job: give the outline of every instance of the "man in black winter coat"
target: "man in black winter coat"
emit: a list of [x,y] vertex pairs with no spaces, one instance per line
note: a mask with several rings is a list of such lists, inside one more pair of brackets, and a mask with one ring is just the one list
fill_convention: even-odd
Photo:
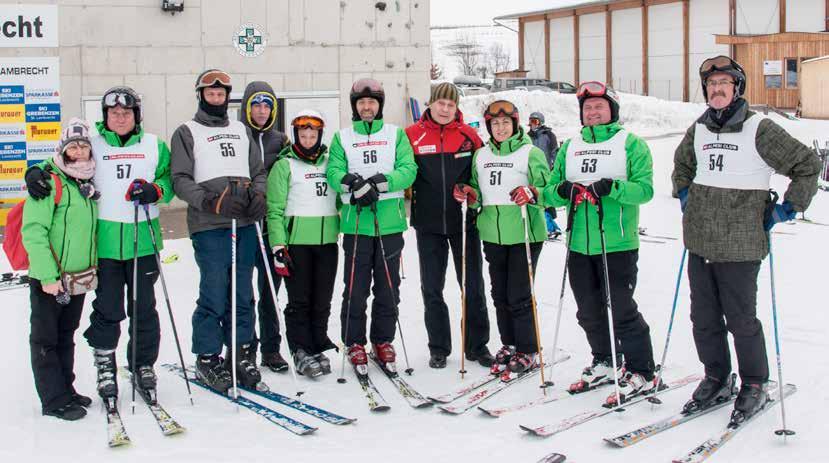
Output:
[[[543,114],[539,112],[532,112],[529,118],[529,135],[534,145],[543,151],[550,167],[552,170],[558,148],[558,143],[554,134],[550,128],[544,125],[545,120]],[[545,214],[548,236],[551,239],[557,239],[561,234],[561,229],[554,220],[557,216],[555,208],[546,208]]]
[[[248,84],[243,95],[239,119],[245,125],[250,128],[250,142],[259,146],[265,168],[269,172],[277,160],[278,155],[287,143],[287,138],[285,134],[276,129],[277,113],[276,98],[272,88],[268,83],[261,81],[253,81]],[[281,342],[275,301],[272,299],[265,268],[266,262],[272,262],[273,258],[270,247],[266,245],[267,261],[263,261],[260,250],[256,255],[255,266],[257,270],[257,285],[259,297],[257,308],[259,331],[258,339],[261,355],[261,365],[277,372],[287,371],[288,365],[279,352]],[[282,277],[272,270],[272,275],[276,292],[278,292]],[[267,243],[267,226],[263,222],[263,234]]]

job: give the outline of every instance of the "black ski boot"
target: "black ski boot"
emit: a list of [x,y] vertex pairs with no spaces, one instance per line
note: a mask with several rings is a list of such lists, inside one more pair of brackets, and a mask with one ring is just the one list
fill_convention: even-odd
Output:
[[446,367],[447,361],[446,356],[442,354],[435,353],[430,355],[429,363],[429,367],[435,369],[441,369]]
[[331,367],[331,361],[324,353],[320,352],[314,356],[314,357],[321,366],[323,375],[330,374],[332,372]]
[[46,416],[50,416],[69,421],[73,421],[78,420],[86,416],[87,413],[86,409],[73,401],[62,407],[52,410],[43,410],[42,414]]
[[733,374],[727,376],[725,381],[707,375],[700,383],[692,394],[692,398],[685,405],[683,409],[684,413],[695,413],[711,406],[728,400],[736,394],[735,375]]
[[106,402],[106,399],[118,397],[118,388],[116,374],[116,361],[114,349],[107,350],[103,349],[94,349],[93,353],[95,365],[97,369],[97,390],[100,397]]
[[769,400],[769,396],[764,383],[743,383],[737,396],[731,418],[732,423],[739,424],[752,416],[759,411],[763,409]]
[[484,349],[477,353],[473,354],[466,353],[466,359],[472,361],[477,361],[480,365],[484,367],[489,368],[495,363],[495,357],[491,354],[487,348]]
[[269,368],[272,372],[282,372],[287,371],[289,366],[286,360],[281,356],[279,352],[275,352],[273,353],[262,353],[261,366]]
[[84,408],[88,408],[92,404],[92,400],[90,397],[80,394],[73,390],[71,397],[71,401],[75,404]]
[[321,366],[314,356],[309,354],[302,349],[299,349],[293,354],[293,358],[297,373],[301,375],[313,378],[319,377],[323,374],[323,370]]
[[196,364],[196,377],[211,388],[222,393],[226,393],[232,386],[232,377],[230,372],[225,368],[221,357],[217,354],[209,354],[207,355],[199,355]]
[[157,377],[154,371],[152,366],[146,365],[142,366],[139,366],[137,370],[137,380],[136,385],[137,387],[146,391],[155,390],[157,386]]
[[[257,369],[255,357],[256,355],[255,347],[250,343],[239,346],[236,362],[236,374],[238,383],[243,387],[252,389],[256,389],[261,380],[261,372]],[[228,347],[227,356],[224,360],[224,367],[231,373],[232,354],[232,350]]]

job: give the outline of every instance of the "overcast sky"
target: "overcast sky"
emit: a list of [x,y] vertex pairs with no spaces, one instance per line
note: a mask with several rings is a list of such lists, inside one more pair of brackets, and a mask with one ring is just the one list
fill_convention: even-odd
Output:
[[575,3],[584,3],[586,1],[564,0],[439,0],[431,0],[430,5],[431,26],[448,25],[478,25],[491,24],[493,17],[509,14],[523,12],[554,8]]

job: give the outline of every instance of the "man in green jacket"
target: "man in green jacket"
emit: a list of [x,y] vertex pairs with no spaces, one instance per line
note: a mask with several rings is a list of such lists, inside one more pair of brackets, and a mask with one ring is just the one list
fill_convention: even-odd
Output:
[[353,126],[337,132],[332,141],[327,172],[328,183],[342,198],[343,206],[340,212],[345,264],[344,273],[345,286],[341,316],[343,341],[352,364],[364,369],[368,359],[365,353],[367,300],[373,277],[374,291],[370,337],[375,355],[384,363],[394,363],[396,354],[392,345],[398,313],[400,257],[404,242],[402,233],[407,227],[403,190],[412,185],[416,176],[416,167],[411,146],[403,129],[384,122],[382,113],[385,96],[382,84],[374,79],[366,78],[355,81],[350,92]]
[[[690,410],[701,409],[732,393],[731,357],[727,336],[729,332],[733,335],[741,382],[734,413],[743,419],[765,406],[768,396],[766,388],[769,377],[768,361],[762,325],[756,314],[757,278],[762,261],[769,252],[769,232],[775,223],[793,219],[796,212],[805,212],[817,190],[817,178],[821,169],[820,161],[813,151],[793,137],[773,121],[749,110],[748,103],[743,97],[746,86],[746,75],[739,64],[724,55],[705,60],[700,67],[702,89],[709,108],[688,130],[676,150],[672,178],[674,196],[680,198],[683,215],[684,243],[689,253],[688,267],[693,333],[698,356],[705,368],[705,377],[685,407]],[[776,204],[769,193],[771,175],[775,172],[791,179],[781,204]]]
[[[130,371],[137,371],[137,386],[153,394],[156,387],[156,377],[153,367],[159,355],[160,329],[154,287],[159,275],[149,228],[153,228],[159,247],[163,247],[156,203],[167,203],[173,196],[170,174],[170,152],[165,142],[153,134],[145,133],[142,127],[142,110],[140,97],[131,87],[117,86],[106,91],[101,101],[103,120],[95,124],[99,135],[91,137],[92,151],[96,164],[94,184],[100,194],[98,233],[98,268],[99,284],[90,317],[90,327],[83,333],[93,350],[97,369],[97,390],[103,400],[118,396],[115,352],[121,333],[120,324],[128,315],[136,323],[137,339],[132,339],[132,324],[127,349],[127,363]],[[134,220],[135,216],[134,202],[139,203],[137,276],[137,307],[133,307]],[[41,188],[36,180],[29,194],[36,197]],[[151,219],[149,224],[142,210],[146,204]],[[136,365],[131,365],[134,347]]]
[[[570,285],[577,303],[577,319],[586,334],[593,356],[592,364],[584,369],[580,380],[569,387],[574,393],[619,380],[619,398],[623,401],[652,389],[655,369],[649,328],[638,308],[634,296],[637,279],[639,206],[653,198],[653,174],[651,153],[645,141],[623,128],[619,122],[619,102],[615,92],[600,82],[588,82],[581,85],[577,94],[583,127],[580,136],[566,141],[558,152],[553,169],[550,185],[544,191],[544,198],[554,206],[567,206],[570,229],[567,241],[570,249],[569,270]],[[606,310],[606,291],[610,292],[615,340],[610,340]],[[607,399],[608,405],[615,405],[618,397],[613,393]],[[611,341],[618,347],[617,358],[613,359]],[[605,271],[609,278],[609,288],[605,288]],[[602,255],[606,251],[607,265],[605,270]],[[604,239],[600,230],[600,220],[604,230]]]

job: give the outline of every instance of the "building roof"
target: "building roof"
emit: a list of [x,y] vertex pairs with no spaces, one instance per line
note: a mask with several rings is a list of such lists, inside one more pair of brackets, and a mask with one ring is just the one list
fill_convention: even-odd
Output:
[[577,7],[600,5],[614,3],[620,0],[550,0],[544,3],[550,7],[544,9],[538,10],[518,12],[510,13],[495,17],[494,20],[514,20],[522,17],[541,14],[550,13],[571,9]]

